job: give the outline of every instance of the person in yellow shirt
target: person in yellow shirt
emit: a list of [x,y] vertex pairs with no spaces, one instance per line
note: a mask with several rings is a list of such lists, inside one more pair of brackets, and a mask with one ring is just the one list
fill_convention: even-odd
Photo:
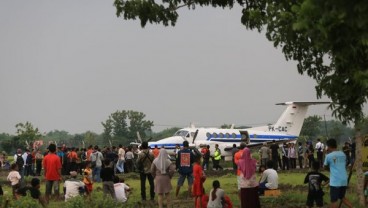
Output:
[[85,167],[84,172],[83,183],[85,184],[85,188],[87,195],[90,195],[91,191],[92,193],[93,187],[92,174],[91,163],[90,161],[86,161],[86,169]]

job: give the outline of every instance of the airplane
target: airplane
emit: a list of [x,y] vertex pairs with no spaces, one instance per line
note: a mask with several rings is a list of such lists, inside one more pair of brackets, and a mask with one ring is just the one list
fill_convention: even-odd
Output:
[[237,129],[231,128],[227,129],[215,128],[197,128],[192,125],[191,127],[178,130],[173,136],[156,141],[147,143],[152,150],[157,145],[158,149],[163,147],[168,150],[169,154],[173,154],[177,144],[182,148],[183,141],[188,141],[191,147],[199,149],[209,145],[212,155],[215,149],[215,144],[218,144],[222,154],[225,158],[225,160],[231,160],[232,155],[230,150],[231,150],[234,143],[238,148],[241,142],[245,142],[249,148],[260,146],[265,142],[270,143],[274,141],[280,144],[284,142],[296,142],[301,130],[309,105],[328,104],[332,102],[324,102],[292,102],[278,103],[275,105],[283,105],[287,106],[285,110],[275,124],[243,129]]

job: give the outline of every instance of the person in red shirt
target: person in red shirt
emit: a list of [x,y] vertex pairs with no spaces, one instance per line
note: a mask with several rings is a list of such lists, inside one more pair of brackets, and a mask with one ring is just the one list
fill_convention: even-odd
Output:
[[154,158],[157,158],[159,154],[160,150],[159,150],[157,145],[155,145],[155,147],[152,151],[152,152],[154,156]]
[[59,195],[59,182],[61,179],[61,169],[62,167],[60,159],[55,153],[56,151],[56,145],[54,144],[50,144],[48,148],[49,152],[48,155],[45,156],[43,160],[43,165],[46,183],[46,185],[45,198],[47,203],[49,202],[49,198],[51,194],[52,190],[53,187],[54,189],[54,193],[57,198]]
[[194,202],[194,207],[199,208],[203,207],[201,205],[202,197],[204,193],[203,188],[203,184],[206,178],[204,174],[203,175],[203,170],[200,163],[201,159],[201,155],[197,155],[195,159],[195,162],[193,168],[193,174],[194,178],[193,189],[192,193],[195,198]]
[[[243,142],[241,143],[239,148],[240,148],[234,155],[234,163],[239,167],[238,165],[239,161],[241,158],[243,154],[244,149],[246,146],[247,145]],[[241,189],[240,186],[241,178],[240,176],[241,172],[238,168],[237,173],[237,177],[238,191],[239,201],[241,201],[241,197],[240,193]]]

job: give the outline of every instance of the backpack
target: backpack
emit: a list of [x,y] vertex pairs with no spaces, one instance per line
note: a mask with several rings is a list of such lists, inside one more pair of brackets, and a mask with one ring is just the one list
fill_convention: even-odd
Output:
[[18,168],[22,168],[24,165],[24,161],[22,157],[22,155],[17,154],[16,163],[18,166]]
[[144,163],[147,158],[149,159],[152,164],[153,161],[151,159],[149,155],[149,153],[142,152],[145,154],[144,158],[139,160],[138,162],[137,160],[137,171],[140,173],[144,173]]
[[32,163],[32,161],[33,159],[31,154],[28,154],[26,160],[26,165],[31,165]]

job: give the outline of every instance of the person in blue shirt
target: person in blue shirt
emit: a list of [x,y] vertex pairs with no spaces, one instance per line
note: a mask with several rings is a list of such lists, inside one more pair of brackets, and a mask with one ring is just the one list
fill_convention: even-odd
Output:
[[327,150],[328,154],[326,156],[324,163],[325,168],[330,171],[330,197],[331,203],[330,208],[337,208],[339,198],[346,206],[351,208],[352,206],[351,202],[345,197],[347,187],[348,179],[346,168],[346,155],[341,151],[337,151],[337,143],[335,139],[329,139],[327,142]]
[[188,198],[191,197],[191,193],[193,182],[193,168],[192,164],[194,161],[194,155],[190,149],[189,148],[189,142],[184,140],[183,145],[183,149],[179,151],[177,155],[176,166],[178,170],[179,176],[177,184],[176,193],[176,197],[178,197],[179,191],[181,187],[184,183],[186,177],[187,178],[188,184]]

